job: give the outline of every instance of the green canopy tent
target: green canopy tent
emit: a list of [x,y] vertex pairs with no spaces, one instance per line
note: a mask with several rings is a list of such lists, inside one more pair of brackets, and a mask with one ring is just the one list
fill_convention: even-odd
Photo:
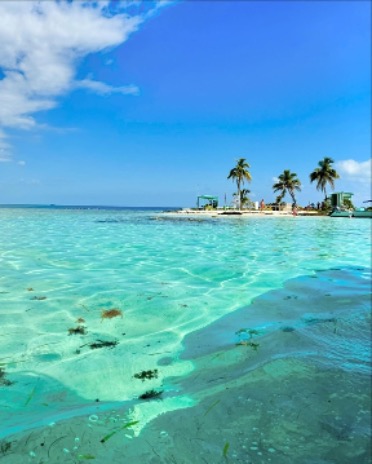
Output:
[[197,197],[197,206],[198,210],[199,208],[207,206],[207,205],[212,207],[213,208],[217,208],[218,206],[218,198],[217,196],[209,195],[201,195]]

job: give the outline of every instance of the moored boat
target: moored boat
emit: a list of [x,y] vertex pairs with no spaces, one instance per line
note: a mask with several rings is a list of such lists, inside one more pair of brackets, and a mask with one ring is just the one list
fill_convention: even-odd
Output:
[[360,218],[372,218],[372,210],[367,210],[363,208],[353,209],[342,209],[336,208],[328,215],[331,217],[339,217]]

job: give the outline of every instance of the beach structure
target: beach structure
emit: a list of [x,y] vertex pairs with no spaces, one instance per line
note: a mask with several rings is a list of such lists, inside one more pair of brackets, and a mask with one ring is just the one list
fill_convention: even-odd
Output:
[[352,200],[353,193],[349,192],[336,192],[329,195],[328,198],[330,200],[332,209],[333,208],[339,208],[344,207],[345,203],[345,200]]
[[197,207],[198,209],[208,207],[217,208],[218,206],[218,196],[208,195],[199,195],[197,198]]
[[345,200],[351,200],[353,193],[347,192],[340,192],[334,193],[327,198],[331,200],[332,212],[330,213],[330,217],[343,217],[368,218],[372,218],[372,211],[368,208],[349,208],[345,207]]

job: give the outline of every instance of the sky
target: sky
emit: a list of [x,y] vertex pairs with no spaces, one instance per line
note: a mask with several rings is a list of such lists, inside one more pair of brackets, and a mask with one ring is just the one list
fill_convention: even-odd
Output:
[[253,180],[247,185],[251,201],[273,202],[277,194],[271,189],[277,178],[286,168],[296,173],[302,184],[297,200],[303,207],[324,197],[309,180],[309,175],[324,157],[331,157],[340,176],[334,191],[353,191],[356,206],[371,198],[371,3],[367,1],[279,1],[190,0],[182,1],[35,1],[1,0],[0,6],[0,204],[112,205],[117,206],[195,206],[197,194],[219,195],[220,203],[231,201],[237,186],[227,177],[238,158],[246,158]]

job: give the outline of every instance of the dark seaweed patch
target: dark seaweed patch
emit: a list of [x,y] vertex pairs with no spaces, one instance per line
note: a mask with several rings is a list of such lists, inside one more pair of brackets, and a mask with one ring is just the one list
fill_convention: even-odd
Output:
[[139,399],[144,400],[146,400],[158,398],[162,395],[163,391],[164,390],[160,390],[158,391],[153,389],[148,391],[139,396]]
[[82,326],[76,326],[78,327],[68,329],[69,336],[70,335],[78,334],[85,335],[86,333],[86,327]]
[[14,382],[9,381],[6,377],[6,374],[4,369],[0,368],[0,386],[9,386],[13,384]]
[[134,374],[134,378],[139,379],[143,381],[155,378],[158,378],[158,370],[156,369],[152,370],[142,371],[141,372]]
[[338,319],[334,318],[307,318],[306,320],[305,318],[305,323],[311,325],[309,324],[327,323],[331,323],[329,322],[336,323]]
[[[87,345],[92,349],[97,349],[107,347],[112,348],[118,345],[120,343],[117,341],[103,341],[98,339],[97,341],[89,344]],[[83,346],[85,346],[84,344]]]
[[294,332],[295,330],[295,328],[288,326],[284,326],[286,327],[282,327],[281,330],[284,332]]
[[12,444],[11,442],[5,440],[1,442],[0,447],[0,451],[3,456],[7,454],[11,450]]

